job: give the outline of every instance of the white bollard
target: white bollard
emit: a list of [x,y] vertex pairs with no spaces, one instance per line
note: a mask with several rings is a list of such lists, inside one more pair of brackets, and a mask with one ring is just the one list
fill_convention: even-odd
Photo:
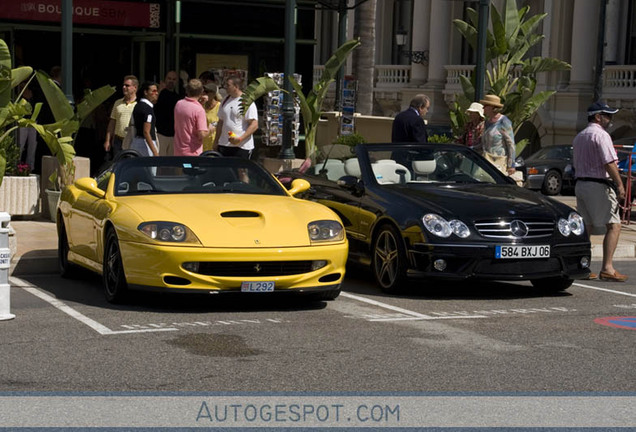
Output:
[[10,313],[10,286],[8,283],[8,278],[10,269],[11,255],[9,244],[9,229],[8,227],[11,217],[7,212],[0,212],[0,320],[9,320],[15,318],[15,315]]

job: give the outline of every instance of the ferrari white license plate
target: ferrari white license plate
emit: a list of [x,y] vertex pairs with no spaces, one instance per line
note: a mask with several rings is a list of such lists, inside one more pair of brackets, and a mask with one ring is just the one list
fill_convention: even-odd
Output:
[[242,282],[241,287],[241,292],[270,292],[274,291],[275,283],[274,281],[255,281],[251,282]]
[[507,246],[497,245],[495,251],[495,259],[521,259],[544,258],[550,258],[550,245],[522,246]]

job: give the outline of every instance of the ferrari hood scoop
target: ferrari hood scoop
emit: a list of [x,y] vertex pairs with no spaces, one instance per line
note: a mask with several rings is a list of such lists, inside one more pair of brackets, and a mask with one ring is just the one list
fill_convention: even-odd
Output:
[[261,216],[256,212],[250,211],[249,211],[228,211],[220,214],[224,218],[257,218]]

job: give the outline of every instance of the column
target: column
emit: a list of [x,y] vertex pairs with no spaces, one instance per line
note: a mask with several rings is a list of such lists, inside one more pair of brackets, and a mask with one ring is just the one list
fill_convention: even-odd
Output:
[[443,88],[446,81],[446,73],[444,66],[448,63],[449,55],[449,45],[452,20],[451,7],[453,3],[446,0],[432,0],[429,22],[430,25],[428,81],[426,85],[427,88]]
[[578,0],[574,3],[573,20],[571,63],[572,67],[570,75],[570,90],[589,92],[593,92],[594,76],[594,70],[596,58],[598,26],[599,0]]
[[[412,51],[425,51],[430,49],[430,38],[429,27],[424,23],[430,23],[431,11],[431,7],[430,2],[418,0],[414,3],[412,23],[416,24],[411,26],[412,32]],[[412,85],[417,86],[425,83],[427,78],[427,73],[428,69],[427,65],[411,63],[411,81]]]
[[621,9],[619,0],[608,0],[606,9],[605,32],[605,43],[604,60],[605,64],[617,64],[619,61],[619,34],[622,33],[618,30],[621,24]]

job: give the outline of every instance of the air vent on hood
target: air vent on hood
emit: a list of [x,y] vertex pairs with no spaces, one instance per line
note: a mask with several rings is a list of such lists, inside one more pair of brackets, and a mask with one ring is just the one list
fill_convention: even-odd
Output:
[[257,218],[260,216],[259,213],[254,212],[250,211],[229,211],[221,214],[222,217],[227,218]]

